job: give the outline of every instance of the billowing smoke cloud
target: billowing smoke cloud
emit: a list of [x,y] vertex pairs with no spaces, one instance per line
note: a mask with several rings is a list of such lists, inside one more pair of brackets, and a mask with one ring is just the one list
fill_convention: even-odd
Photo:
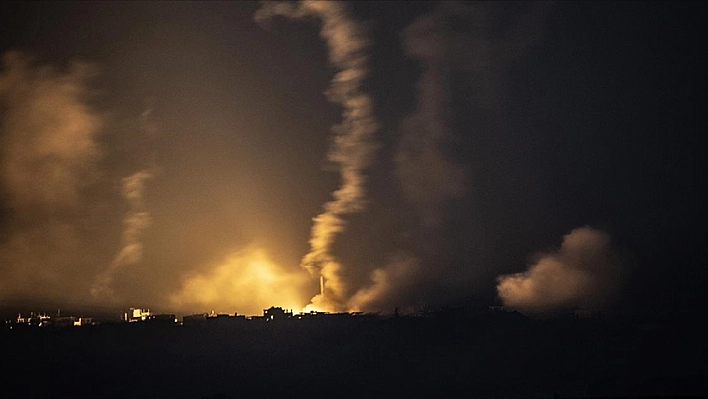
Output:
[[87,225],[86,189],[97,179],[97,164],[100,154],[97,136],[104,119],[87,105],[86,98],[89,93],[85,82],[94,75],[94,70],[87,64],[73,63],[63,70],[40,65],[33,58],[18,52],[3,54],[3,68],[0,74],[0,110],[2,117],[0,128],[0,185],[8,207],[1,216],[5,219],[0,244],[0,266],[3,276],[0,286],[0,298],[37,291],[36,287],[42,287],[42,292],[48,295],[71,292],[74,281],[62,271],[74,270],[78,273],[86,269],[91,254],[82,251],[80,241]]
[[347,305],[351,311],[389,310],[391,304],[409,304],[417,299],[415,284],[420,276],[421,269],[420,260],[407,254],[403,253],[395,256],[386,268],[375,269],[371,274],[372,285],[361,289],[354,294]]
[[559,310],[575,307],[590,307],[601,306],[611,297],[619,282],[621,268],[620,259],[612,249],[610,243],[610,236],[605,232],[589,227],[576,228],[565,236],[561,246],[557,251],[541,254],[526,272],[509,275],[499,276],[497,291],[505,306],[530,314],[547,314]]
[[[513,61],[517,60],[540,35],[540,29],[546,5],[534,5],[517,16],[517,20],[506,21],[501,6],[490,2],[441,2],[434,11],[418,18],[403,31],[403,43],[408,56],[421,64],[422,72],[416,87],[417,106],[415,111],[402,121],[400,135],[395,154],[396,173],[406,200],[414,206],[420,221],[419,231],[407,232],[408,237],[422,236],[426,248],[409,248],[404,260],[398,259],[386,267],[375,270],[371,275],[372,285],[357,292],[349,303],[353,309],[374,310],[389,310],[394,306],[410,306],[425,297],[426,292],[436,292],[438,296],[451,296],[460,291],[455,285],[465,283],[450,281],[448,276],[460,273],[455,264],[446,262],[441,253],[443,244],[430,239],[432,232],[444,227],[449,216],[446,211],[451,201],[460,199],[468,194],[470,184],[469,173],[465,165],[454,157],[452,149],[455,140],[465,134],[475,134],[456,123],[456,112],[475,113],[498,107],[503,91],[503,76]],[[460,94],[464,105],[457,104]],[[440,287],[447,287],[446,292],[440,292]],[[425,267],[434,264],[436,269]]]
[[347,288],[340,275],[342,265],[332,253],[332,245],[337,235],[343,231],[346,224],[345,215],[361,211],[364,207],[365,191],[364,186],[366,178],[363,172],[371,163],[376,147],[373,136],[378,127],[373,115],[371,98],[362,90],[362,84],[367,74],[367,60],[366,49],[369,43],[366,32],[349,14],[344,3],[324,1],[303,1],[296,4],[265,2],[255,15],[256,21],[265,21],[277,15],[293,18],[316,16],[322,21],[321,37],[327,42],[330,62],[339,70],[333,79],[328,93],[330,100],[343,106],[343,122],[334,128],[335,137],[328,158],[339,166],[341,185],[333,194],[334,199],[324,205],[324,212],[315,217],[310,239],[310,250],[301,262],[312,274],[324,276],[324,290],[312,299],[312,306],[317,309],[340,310],[345,308]]
[[95,297],[113,297],[113,290],[111,284],[116,273],[127,265],[135,264],[141,261],[143,256],[143,245],[141,241],[141,236],[144,230],[149,227],[152,221],[149,213],[145,210],[144,199],[145,182],[153,178],[153,174],[147,170],[143,170],[122,179],[122,195],[128,206],[128,210],[123,221],[122,248],[105,270],[97,276],[91,287],[91,295]]
[[301,296],[306,273],[289,272],[275,264],[261,247],[252,245],[233,253],[206,273],[194,273],[185,278],[182,288],[169,298],[172,307],[179,310],[192,311],[200,309],[204,311],[211,310],[228,313],[238,312],[252,315],[261,314],[262,310],[274,304],[299,311],[305,298]]
[[2,180],[13,208],[22,211],[38,206],[51,207],[58,209],[75,206],[79,203],[80,191],[92,177],[99,154],[96,136],[102,120],[84,104],[83,99],[88,93],[84,83],[94,73],[88,64],[75,64],[65,73],[60,73],[47,66],[41,67],[33,66],[33,59],[18,52],[10,52],[3,56],[4,70],[0,78],[0,91],[5,109],[2,125],[3,138],[2,153]]

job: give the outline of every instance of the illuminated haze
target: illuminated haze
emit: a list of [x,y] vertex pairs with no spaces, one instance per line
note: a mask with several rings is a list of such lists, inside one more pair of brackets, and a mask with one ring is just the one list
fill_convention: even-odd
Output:
[[4,6],[0,21],[0,305],[37,304],[37,312],[72,305],[110,309],[146,306],[157,312],[217,312],[259,314],[272,305],[300,310],[409,312],[445,306],[497,303],[536,316],[579,307],[700,303],[703,269],[696,254],[701,234],[695,234],[698,171],[695,154],[701,148],[693,129],[697,49],[691,46],[692,23],[679,8],[630,3],[462,2],[302,2],[135,2],[17,3]]
[[94,71],[88,64],[74,63],[62,71],[46,65],[38,65],[33,58],[18,52],[9,52],[2,55],[3,69],[0,75],[0,93],[3,108],[2,131],[2,186],[7,207],[13,211],[3,227],[5,237],[0,245],[0,263],[3,277],[0,281],[0,292],[4,298],[25,295],[43,286],[47,296],[68,296],[82,284],[64,271],[74,269],[78,274],[90,271],[92,258],[82,245],[93,226],[90,201],[92,185],[98,177],[97,164],[101,154],[97,139],[103,120],[102,116],[85,103],[89,92],[87,84]]

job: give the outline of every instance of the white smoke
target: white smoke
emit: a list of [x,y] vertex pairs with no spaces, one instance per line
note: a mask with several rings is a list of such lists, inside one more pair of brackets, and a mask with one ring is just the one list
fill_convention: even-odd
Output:
[[500,276],[498,280],[497,292],[505,306],[530,314],[547,314],[559,310],[575,307],[584,308],[602,306],[610,299],[618,285],[621,273],[621,265],[619,257],[611,248],[609,235],[605,232],[589,227],[582,227],[575,229],[565,236],[560,248],[556,251],[541,254],[526,272]]
[[255,20],[263,23],[278,15],[296,19],[311,16],[319,18],[322,23],[320,35],[326,42],[329,50],[329,60],[338,70],[328,91],[329,100],[343,106],[343,122],[333,129],[335,134],[332,147],[328,155],[329,160],[338,165],[341,181],[340,187],[331,195],[335,198],[324,205],[324,212],[315,217],[309,242],[310,250],[302,260],[302,265],[318,277],[324,277],[324,291],[312,299],[312,304],[316,309],[344,310],[347,288],[340,276],[342,265],[331,251],[335,237],[345,229],[345,215],[362,211],[365,206],[365,169],[370,165],[377,146],[373,136],[378,128],[373,112],[371,99],[361,88],[368,72],[366,48],[370,44],[365,29],[349,15],[346,4],[327,1],[302,1],[297,3],[264,2],[256,13]]
[[122,195],[128,206],[128,211],[125,216],[123,222],[122,248],[106,269],[97,276],[91,287],[91,295],[95,297],[113,297],[113,292],[111,285],[115,274],[127,265],[135,264],[141,261],[143,256],[143,245],[141,241],[142,232],[151,225],[152,221],[149,213],[145,210],[144,199],[145,182],[153,178],[153,174],[147,170],[143,170],[122,179]]
[[144,232],[152,223],[152,218],[146,207],[144,199],[147,182],[155,178],[158,168],[154,160],[148,160],[146,155],[153,156],[149,139],[155,136],[158,130],[157,125],[152,116],[152,105],[148,105],[139,117],[140,125],[138,131],[138,137],[130,136],[135,146],[131,151],[131,158],[140,159],[140,164],[149,162],[153,165],[121,179],[121,196],[127,208],[122,221],[121,248],[106,268],[96,276],[90,288],[91,297],[98,299],[119,300],[119,295],[116,295],[112,286],[115,277],[129,265],[139,264],[142,260],[144,255],[143,238]]

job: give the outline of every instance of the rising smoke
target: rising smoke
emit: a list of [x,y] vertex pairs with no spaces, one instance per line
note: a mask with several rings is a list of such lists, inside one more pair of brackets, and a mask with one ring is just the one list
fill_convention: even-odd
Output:
[[[451,156],[449,149],[457,133],[452,108],[454,78],[461,76],[473,83],[475,105],[482,108],[497,105],[501,90],[501,77],[509,63],[519,58],[538,37],[545,5],[534,6],[520,19],[504,26],[505,34],[499,35],[501,20],[497,8],[485,3],[466,4],[457,2],[444,2],[434,11],[417,19],[403,33],[403,41],[407,54],[422,65],[422,74],[417,84],[417,108],[401,124],[400,137],[395,154],[396,173],[406,200],[415,208],[421,225],[419,235],[425,235],[447,222],[446,208],[450,201],[460,199],[468,193],[469,180],[466,168]],[[343,185],[334,194],[334,200],[325,204],[325,212],[315,217],[310,240],[310,250],[301,263],[309,270],[325,278],[324,290],[312,300],[313,308],[331,310],[383,310],[398,305],[410,305],[419,300],[417,293],[427,289],[438,290],[448,272],[433,249],[419,255],[416,249],[401,253],[383,267],[374,269],[369,286],[357,287],[341,278],[343,265],[331,252],[334,239],[345,229],[344,215],[363,210],[365,176],[363,172],[370,164],[375,147],[372,136],[376,128],[369,98],[360,88],[368,70],[366,50],[369,42],[362,27],[349,16],[341,3],[304,1],[297,3],[264,3],[255,16],[257,21],[266,22],[278,15],[294,18],[319,17],[323,24],[321,35],[328,43],[331,62],[340,70],[333,80],[330,92],[331,100],[344,106],[344,123],[335,129],[336,139],[329,157],[339,165]],[[437,263],[435,271],[425,265]]]
[[143,170],[122,179],[122,195],[128,206],[128,210],[123,221],[122,248],[106,269],[97,276],[90,289],[92,297],[99,298],[114,298],[114,292],[111,286],[115,275],[126,266],[139,263],[143,257],[143,245],[141,239],[142,233],[152,222],[150,215],[145,209],[144,200],[145,182],[153,178],[153,174],[147,170]]
[[[115,276],[129,265],[139,264],[143,260],[144,248],[142,239],[145,231],[152,223],[152,218],[146,207],[144,198],[147,182],[155,178],[157,167],[153,165],[121,179],[121,196],[127,208],[122,221],[121,248],[106,268],[97,275],[89,289],[93,298],[117,302],[121,296],[116,294],[112,286]],[[148,106],[141,114],[139,131],[140,135],[149,138],[157,134],[157,125],[151,117],[152,107]],[[150,150],[150,145],[144,145],[150,141],[143,142],[144,148],[135,148],[135,152],[145,152]],[[131,157],[140,158],[134,152]]]
[[324,205],[324,212],[314,218],[309,242],[310,250],[302,260],[302,265],[314,275],[324,277],[323,291],[312,299],[311,304],[315,309],[337,311],[345,309],[348,288],[340,275],[343,265],[332,253],[332,246],[337,236],[344,230],[346,223],[343,216],[364,210],[366,176],[363,172],[371,163],[377,146],[373,137],[378,127],[373,114],[371,98],[362,90],[362,84],[367,74],[367,57],[366,50],[369,42],[365,29],[349,15],[345,4],[325,1],[303,1],[296,4],[264,2],[255,15],[256,21],[263,22],[275,16],[283,16],[296,19],[311,16],[319,18],[322,23],[320,34],[327,44],[329,51],[329,60],[338,70],[327,93],[331,101],[343,106],[343,122],[333,129],[335,136],[327,158],[338,165],[341,181],[340,187],[331,195],[335,198]]
[[90,253],[82,251],[82,241],[90,222],[87,192],[99,175],[97,165],[101,155],[97,139],[104,118],[86,104],[89,93],[86,83],[94,74],[93,68],[88,64],[74,63],[63,70],[40,64],[33,58],[18,52],[9,52],[3,56],[3,69],[0,75],[0,95],[2,118],[0,129],[1,151],[0,185],[8,206],[2,228],[4,237],[0,244],[0,267],[4,275],[0,283],[0,299],[36,291],[39,286],[46,295],[67,295],[79,283],[75,276],[90,269]]
[[0,91],[5,109],[2,125],[3,137],[3,160],[2,179],[8,193],[13,208],[25,211],[35,206],[43,206],[58,209],[76,206],[80,203],[80,192],[95,172],[95,165],[99,156],[99,149],[96,140],[97,133],[101,125],[101,118],[82,102],[87,94],[85,82],[94,73],[88,64],[74,64],[66,73],[60,73],[47,66],[34,66],[32,58],[17,52],[10,52],[3,56],[4,70],[0,78]]
[[565,236],[559,250],[540,254],[524,273],[499,276],[497,291],[505,306],[528,314],[543,315],[569,308],[591,308],[605,305],[617,288],[621,274],[621,266],[620,259],[610,246],[610,236],[605,232],[589,227],[576,228]]
[[535,4],[516,21],[505,21],[498,4],[491,2],[441,2],[434,12],[419,17],[403,31],[403,42],[407,55],[421,64],[422,74],[417,84],[417,109],[403,121],[396,157],[396,171],[408,201],[418,208],[423,226],[434,226],[444,221],[444,209],[449,200],[458,199],[465,195],[469,185],[468,172],[456,161],[448,154],[457,134],[472,134],[476,132],[460,132],[455,123],[453,92],[461,80],[472,89],[464,95],[476,108],[465,111],[477,113],[481,110],[498,107],[504,92],[503,76],[510,65],[528,51],[529,46],[539,39],[547,3]]
[[418,300],[415,284],[419,282],[421,269],[420,260],[406,253],[400,253],[393,257],[384,268],[375,269],[370,276],[372,284],[357,291],[348,302],[348,309],[353,311],[388,310],[395,304],[411,304]]
[[[431,292],[438,298],[454,300],[454,296],[477,294],[469,291],[470,283],[462,278],[456,280],[448,277],[461,274],[457,266],[443,256],[445,243],[437,240],[440,232],[453,223],[454,215],[449,212],[450,205],[474,192],[469,166],[453,156],[451,150],[462,135],[478,133],[465,130],[457,121],[460,105],[456,103],[461,94],[463,103],[472,105],[462,111],[466,113],[479,114],[489,109],[500,107],[504,92],[504,75],[510,66],[527,52],[530,46],[539,39],[547,4],[534,4],[508,21],[498,4],[483,2],[441,2],[433,11],[416,19],[403,32],[402,39],[407,55],[420,64],[422,71],[416,85],[416,109],[402,121],[395,156],[395,170],[405,199],[415,210],[419,223],[408,235],[425,243],[426,247],[410,248],[402,261],[398,259],[372,273],[372,285],[359,291],[350,302],[356,309],[377,310],[390,309],[394,306],[411,307]],[[465,271],[466,276],[478,277],[479,272]],[[475,260],[471,258],[465,267],[473,267]],[[458,86],[462,82],[468,90],[463,92]]]

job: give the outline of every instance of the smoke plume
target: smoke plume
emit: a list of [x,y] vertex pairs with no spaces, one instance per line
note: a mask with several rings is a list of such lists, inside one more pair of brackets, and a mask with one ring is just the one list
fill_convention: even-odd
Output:
[[609,235],[603,231],[588,227],[576,228],[565,236],[560,248],[556,251],[540,254],[537,259],[526,272],[500,276],[498,280],[497,292],[505,306],[530,314],[548,314],[555,311],[575,307],[593,307],[603,305],[612,295],[619,281],[621,265],[618,257],[611,248]]
[[0,91],[5,109],[2,125],[2,154],[3,158],[2,181],[9,195],[11,207],[25,212],[36,206],[59,208],[75,207],[79,202],[80,190],[92,176],[99,153],[96,137],[102,120],[84,104],[83,99],[88,93],[84,82],[93,75],[90,66],[85,64],[75,64],[65,73],[60,73],[47,66],[33,66],[33,59],[18,52],[10,52],[3,56],[4,70],[0,78]]
[[399,254],[393,258],[389,264],[383,268],[375,269],[370,276],[372,284],[368,287],[362,288],[353,295],[348,304],[348,309],[353,311],[390,309],[391,304],[410,304],[416,300],[416,284],[421,271],[420,260],[407,254]]
[[468,173],[449,153],[456,134],[474,134],[474,132],[460,132],[455,123],[453,90],[459,85],[468,86],[472,89],[465,94],[476,109],[466,109],[465,113],[498,107],[504,91],[503,77],[509,66],[526,52],[530,44],[538,40],[547,3],[535,4],[516,21],[510,21],[502,27],[503,18],[498,4],[491,2],[442,2],[435,11],[420,17],[404,30],[403,41],[408,56],[420,62],[423,72],[417,84],[417,109],[403,121],[396,157],[396,169],[405,197],[418,208],[422,223],[429,226],[443,222],[443,209],[447,201],[465,196],[468,186]]
[[105,270],[97,276],[91,287],[91,295],[95,297],[113,297],[113,292],[111,285],[115,274],[127,265],[135,264],[141,261],[143,256],[143,245],[141,241],[142,232],[152,223],[150,215],[145,209],[143,198],[146,181],[153,178],[153,174],[145,169],[122,179],[122,195],[128,206],[128,210],[123,221],[122,248]]
[[345,215],[362,211],[365,206],[365,169],[371,164],[376,145],[373,136],[378,127],[373,115],[371,98],[362,89],[362,84],[367,74],[367,58],[366,49],[370,42],[363,27],[351,17],[343,3],[324,1],[303,1],[296,4],[264,2],[255,15],[256,21],[263,22],[275,16],[283,16],[296,19],[311,16],[319,18],[322,23],[320,34],[327,44],[329,51],[329,60],[338,70],[327,93],[331,101],[343,107],[343,122],[333,129],[335,136],[327,158],[338,165],[342,185],[332,194],[334,199],[324,204],[324,212],[314,218],[309,242],[310,250],[301,261],[302,265],[315,275],[324,277],[324,291],[312,299],[313,308],[335,311],[344,309],[347,289],[339,274],[343,264],[332,254],[332,246],[337,235],[343,231],[346,224]]
[[[0,266],[3,276],[0,286],[0,298],[36,291],[35,287],[43,287],[42,292],[47,295],[66,295],[76,288],[76,275],[87,269],[89,254],[82,251],[81,238],[88,223],[87,190],[98,177],[97,163],[101,155],[97,139],[104,119],[87,105],[88,90],[86,82],[96,73],[89,64],[73,63],[63,70],[42,64],[22,53],[10,52],[2,55],[3,68],[0,74],[0,110],[2,117],[0,128],[0,188],[9,208],[1,210],[4,221],[0,243]],[[72,275],[67,275],[66,270],[75,271]]]

